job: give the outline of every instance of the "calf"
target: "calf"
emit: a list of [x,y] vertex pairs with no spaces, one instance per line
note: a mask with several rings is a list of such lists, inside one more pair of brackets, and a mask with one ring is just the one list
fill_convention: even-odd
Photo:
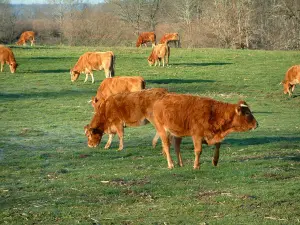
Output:
[[156,101],[153,107],[153,115],[155,127],[161,138],[163,146],[163,151],[167,158],[168,164],[168,168],[172,169],[174,166],[170,154],[170,144],[168,138],[169,133],[174,136],[175,144],[175,149],[178,159],[178,163],[181,167],[183,165],[180,151],[181,138],[185,136],[191,136],[193,140],[195,156],[194,169],[199,169],[200,167],[199,161],[202,150],[202,143],[206,143],[210,145],[215,144],[216,146],[213,160],[213,164],[216,166],[218,162],[220,144],[227,134],[234,132],[240,132],[255,129],[258,125],[247,104],[243,101],[238,102],[238,104],[231,104],[217,101],[209,98],[180,94],[166,94],[164,97]]
[[148,62],[150,66],[155,65],[156,67],[157,63],[158,61],[160,66],[161,59],[164,67],[166,60],[166,65],[168,65],[169,61],[170,51],[170,47],[166,44],[158,44],[153,48],[151,53],[149,57],[148,58]]
[[77,80],[80,74],[81,73],[85,73],[86,75],[84,82],[86,82],[88,78],[88,75],[91,75],[92,81],[93,84],[94,82],[94,77],[92,71],[95,70],[100,70],[104,69],[105,74],[106,78],[115,76],[114,75],[114,67],[115,57],[112,51],[109,51],[105,52],[87,52],[82,55],[78,60],[74,67],[70,70],[71,77],[71,81],[73,82]]
[[0,45],[0,58],[1,68],[1,72],[3,72],[4,65],[5,63],[9,65],[11,73],[15,73],[16,69],[18,65],[16,62],[14,55],[11,49],[2,45]]
[[288,69],[288,70],[285,75],[285,77],[283,81],[281,83],[283,86],[284,90],[284,94],[289,94],[289,96],[292,96],[292,94],[295,88],[296,84],[299,84],[300,82],[300,65],[295,65]]
[[26,31],[22,33],[19,39],[16,43],[18,45],[26,45],[26,42],[29,41],[31,42],[31,46],[33,46],[35,41],[35,33],[32,31]]
[[[151,89],[135,92],[125,93],[120,93],[109,97],[100,105],[98,107],[90,123],[84,127],[86,135],[88,139],[88,147],[94,147],[98,146],[104,133],[111,134],[117,133],[119,140],[119,150],[123,150],[123,145],[124,123],[127,126],[138,126],[143,125],[149,122],[153,123],[153,118],[152,114],[153,106],[154,102],[160,98],[167,93],[167,90],[162,88],[155,88]],[[112,135],[105,146],[105,149],[109,148],[112,140]],[[152,141],[156,143],[156,142],[159,137],[157,133]]]
[[112,95],[125,92],[131,92],[140,91],[144,89],[145,89],[145,81],[143,77],[139,76],[116,76],[118,77],[108,78],[104,79],[101,83],[97,91],[97,92],[96,96],[92,98],[92,104],[95,110],[96,105],[99,104],[103,103],[105,99]]

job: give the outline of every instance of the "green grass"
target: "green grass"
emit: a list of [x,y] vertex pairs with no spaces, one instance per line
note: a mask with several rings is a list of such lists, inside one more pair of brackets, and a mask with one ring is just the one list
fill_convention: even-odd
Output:
[[[110,48],[37,46],[13,48],[19,66],[16,74],[9,74],[7,65],[4,72],[0,74],[1,102],[0,108],[1,114],[0,145],[1,207],[0,224],[300,224],[300,86],[296,87],[294,97],[290,98],[284,95],[280,83],[288,67],[300,63],[300,53],[295,51],[262,51],[207,49],[171,49],[170,66],[166,68],[148,67],[146,59],[150,52],[151,48]],[[165,87],[171,91],[206,96],[233,103],[243,98],[249,104],[259,124],[259,128],[250,132],[230,134],[222,144],[219,165],[215,168],[211,164],[213,146],[205,146],[201,158],[201,170],[192,170],[194,157],[191,138],[185,138],[181,148],[185,166],[167,170],[167,160],[162,156],[160,142],[156,149],[152,149],[151,141],[155,131],[151,125],[134,128],[125,128],[124,151],[117,152],[118,140],[115,136],[111,150],[103,150],[105,138],[99,147],[92,149],[88,148],[83,128],[91,120],[93,113],[92,107],[86,102],[96,93],[99,84],[104,78],[104,71],[95,72],[95,84],[83,83],[83,74],[76,83],[71,83],[69,71],[83,52],[95,50],[99,51],[112,50],[116,56],[116,75],[141,75],[146,79],[147,87]]]

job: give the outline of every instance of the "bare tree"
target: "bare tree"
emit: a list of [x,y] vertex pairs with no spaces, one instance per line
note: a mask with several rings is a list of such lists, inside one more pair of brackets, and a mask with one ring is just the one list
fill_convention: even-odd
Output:
[[155,27],[157,23],[157,17],[160,6],[161,0],[107,0],[106,2],[112,4],[116,6],[117,13],[121,19],[131,25],[134,29],[134,31],[136,35],[140,33],[143,29],[149,29],[153,31],[155,30]]
[[53,13],[52,13],[56,22],[58,23],[59,27],[60,44],[64,43],[63,42],[64,34],[63,30],[65,21],[66,19],[66,15],[71,13],[72,15],[72,11],[78,7],[78,5],[82,4],[83,0],[47,0],[50,5],[51,3],[54,7]]
[[14,35],[14,30],[16,19],[16,17],[13,12],[10,4],[10,0],[0,0],[0,42],[9,43],[11,43],[13,39]]

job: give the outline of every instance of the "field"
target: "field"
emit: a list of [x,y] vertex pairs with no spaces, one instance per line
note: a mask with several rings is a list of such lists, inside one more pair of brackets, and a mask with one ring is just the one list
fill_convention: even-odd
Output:
[[[283,94],[283,88],[279,84],[288,68],[293,65],[300,63],[300,53],[295,51],[271,51],[204,49],[171,49],[170,66],[166,68],[149,67],[146,59],[150,52],[151,48],[111,48],[48,46],[20,47],[11,46],[19,65],[15,74],[10,74],[7,64],[4,72],[0,73],[1,101],[0,181],[1,207],[0,224],[204,224],[300,224],[300,86],[296,87],[294,96],[290,98]],[[118,153],[118,137],[114,138],[112,148],[107,151],[103,148],[107,135],[97,148],[89,149],[83,128],[92,118],[93,110],[88,101],[95,94],[100,82],[104,79],[104,71],[95,72],[95,85],[89,80],[85,84],[83,74],[75,84],[70,81],[69,71],[83,52],[113,50],[116,56],[116,75],[140,75],[144,77],[148,87],[165,87],[170,91],[205,96],[228,102],[235,103],[242,99],[248,103],[260,126],[254,131],[229,134],[221,145],[219,166],[215,167],[210,164],[214,146],[204,146],[201,158],[201,170],[193,170],[193,146],[191,138],[184,138],[181,149],[185,166],[168,170],[166,160],[161,153],[161,143],[154,149],[150,146],[155,130],[152,125],[125,129],[124,150]],[[173,149],[172,158],[176,159]]]

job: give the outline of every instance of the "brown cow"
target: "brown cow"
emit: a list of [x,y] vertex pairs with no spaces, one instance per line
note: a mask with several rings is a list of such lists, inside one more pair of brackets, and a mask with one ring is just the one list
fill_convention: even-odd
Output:
[[125,92],[131,92],[140,91],[144,89],[145,89],[145,81],[143,77],[139,76],[116,76],[118,77],[108,78],[104,79],[101,83],[97,91],[97,92],[96,96],[92,98],[92,104],[94,108],[94,109],[98,106],[96,105],[103,103],[105,99],[112,95]]
[[170,51],[170,47],[166,44],[158,44],[153,48],[151,53],[149,57],[148,58],[148,62],[151,67],[154,64],[156,67],[158,61],[159,62],[159,67],[162,59],[163,67],[165,66],[165,60],[167,66],[169,62]]
[[105,52],[87,52],[80,56],[80,57],[75,65],[70,71],[71,77],[71,81],[73,82],[77,80],[80,74],[81,73],[85,73],[86,77],[84,81],[85,83],[88,79],[88,75],[91,75],[92,81],[93,84],[94,82],[94,77],[92,71],[95,70],[100,70],[104,69],[105,74],[106,78],[115,76],[114,75],[114,67],[115,57],[112,51],[109,51]]
[[170,134],[175,137],[175,149],[177,156],[179,165],[183,166],[180,149],[181,138],[185,136],[191,136],[193,140],[195,156],[194,169],[199,169],[200,167],[199,163],[202,150],[202,143],[215,144],[216,146],[213,161],[213,163],[216,167],[219,157],[220,142],[224,139],[226,135],[232,132],[240,132],[255,129],[258,125],[247,104],[243,101],[239,101],[238,104],[232,104],[221,102],[208,98],[196,96],[180,94],[167,94],[162,98],[154,103],[153,111],[154,124],[161,138],[163,146],[163,151],[167,158],[168,164],[168,168],[172,169],[174,166],[170,154],[170,144],[167,136]]
[[15,73],[16,69],[18,65],[16,62],[14,55],[11,49],[2,45],[0,45],[0,58],[1,68],[1,72],[3,72],[3,68],[5,63],[9,65],[11,73]]
[[140,34],[138,38],[136,43],[136,47],[140,47],[143,43],[146,47],[147,46],[146,43],[151,41],[152,45],[153,48],[156,44],[156,36],[154,32],[144,32]]
[[[127,126],[138,126],[143,125],[149,122],[153,123],[152,111],[154,102],[160,98],[167,93],[167,90],[163,88],[154,88],[135,92],[125,93],[121,93],[111,96],[102,103],[98,108],[89,125],[84,126],[86,137],[87,135],[88,140],[88,147],[94,147],[98,146],[104,133],[113,134],[117,133],[119,140],[119,150],[123,150],[123,145],[124,123]],[[109,148],[111,144],[111,140],[109,140],[105,146],[105,149]],[[159,137],[157,133],[153,140],[153,143],[156,142]]]
[[26,45],[26,42],[29,41],[31,42],[31,46],[33,46],[35,41],[35,33],[32,31],[26,31],[22,33],[19,39],[16,43],[18,45]]
[[299,84],[300,82],[300,65],[295,65],[288,69],[288,70],[286,73],[284,80],[280,83],[283,85],[284,90],[284,94],[289,94],[289,96],[292,96],[292,94],[295,88],[296,84]]
[[170,42],[174,42],[175,46],[176,47],[180,47],[180,38],[178,33],[166,33],[161,39],[159,43],[162,44],[169,44]]

